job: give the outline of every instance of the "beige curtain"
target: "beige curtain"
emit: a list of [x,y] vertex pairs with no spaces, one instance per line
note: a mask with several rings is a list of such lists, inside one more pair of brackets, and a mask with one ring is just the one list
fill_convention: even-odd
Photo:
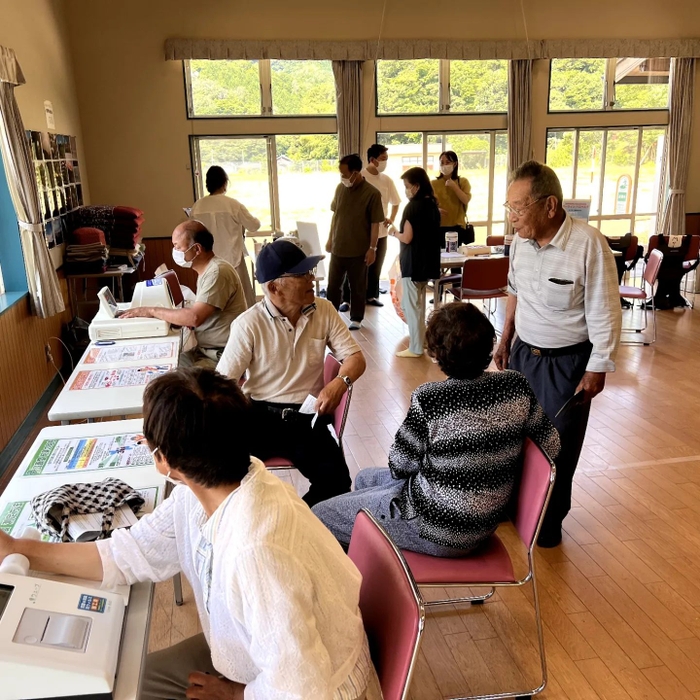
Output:
[[685,235],[685,191],[688,180],[691,130],[694,93],[695,59],[691,58],[672,59],[668,138],[666,147],[669,176],[669,193],[665,206],[660,228],[661,233],[667,235]]
[[[508,110],[507,117],[508,139],[508,174],[512,172],[521,164],[531,158],[532,150],[531,143],[532,121],[531,104],[532,82],[532,67],[533,61],[529,59],[520,59],[509,62],[508,83]],[[505,229],[506,235],[512,235],[512,227],[506,216]]]
[[333,69],[336,87],[338,136],[339,154],[341,158],[346,155],[359,153],[361,137],[361,81],[362,61],[333,61]]
[[661,57],[700,57],[700,39],[616,39],[542,40],[498,40],[490,41],[450,40],[446,41],[409,39],[382,40],[378,45],[376,40],[342,41],[302,40],[287,41],[281,40],[196,39],[172,38],[165,42],[165,60],[207,59],[212,60],[266,59],[354,61],[412,59],[430,58],[460,60],[570,58]]
[[14,88],[25,81],[13,51],[0,46],[0,147],[8,184],[18,220],[32,308],[37,317],[46,318],[65,311],[65,307],[58,279],[50,258],[43,234],[42,217],[29,145],[18,106],[14,94]]

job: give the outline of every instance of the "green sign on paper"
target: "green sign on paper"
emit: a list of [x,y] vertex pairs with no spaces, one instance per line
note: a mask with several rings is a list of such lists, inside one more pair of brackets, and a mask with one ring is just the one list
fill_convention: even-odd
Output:
[[629,213],[629,201],[631,185],[631,177],[628,175],[621,175],[617,182],[616,197],[615,214],[625,214]]

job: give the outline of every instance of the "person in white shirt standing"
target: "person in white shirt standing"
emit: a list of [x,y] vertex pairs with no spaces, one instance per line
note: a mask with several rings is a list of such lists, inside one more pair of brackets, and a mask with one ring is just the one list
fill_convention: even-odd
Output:
[[247,427],[251,421],[249,405],[236,383],[210,370],[193,368],[169,373],[151,381],[144,394],[144,434],[159,473],[180,484],[164,502],[129,529],[116,529],[110,538],[91,543],[51,543],[13,538],[0,530],[0,561],[14,552],[27,556],[32,569],[102,581],[105,588],[142,581],[166,581],[181,571],[191,583],[203,632],[147,657],[140,699],[163,700],[174,698],[241,700],[245,698],[337,700],[363,699],[372,668],[359,605],[361,575],[334,538],[297,495],[250,454]]
[[[384,222],[380,223],[375,261],[367,269],[367,278],[366,303],[371,306],[382,307],[383,303],[379,299],[381,274],[387,250],[387,238],[390,225],[394,223],[401,200],[394,182],[385,172],[388,161],[388,148],[380,144],[373,144],[367,151],[368,166],[362,170],[361,174],[369,184],[373,185],[380,192],[385,218]],[[350,287],[346,277],[343,292],[343,304],[339,307],[339,311],[349,311]]]
[[[592,399],[604,389],[607,373],[615,371],[615,358],[620,340],[621,314],[616,267],[611,249],[600,232],[581,220],[572,218],[563,208],[562,188],[556,173],[549,167],[535,161],[527,161],[511,175],[505,207],[516,234],[511,245],[506,317],[500,344],[494,356],[497,367],[514,369],[525,375],[540,404],[560,435],[561,449],[556,461],[557,475],[552,495],[538,540],[540,547],[555,547],[561,542],[563,521],[571,507],[572,482],[583,444]],[[576,400],[565,406],[575,394]]]
[[[323,256],[306,256],[299,246],[286,240],[279,239],[262,248],[257,258],[256,275],[264,290],[265,297],[232,323],[229,340],[217,367],[218,372],[236,380],[246,373],[247,379],[242,389],[252,401],[254,413],[257,417],[251,438],[252,452],[263,461],[275,457],[290,459],[294,465],[311,483],[304,500],[311,506],[322,500],[350,491],[351,479],[342,450],[328,429],[334,412],[344,394],[365,371],[366,363],[359,345],[355,342],[340,316],[328,300],[314,298],[314,269]],[[324,362],[327,347],[342,365],[338,376],[324,386]],[[320,415],[312,426],[313,415],[298,412],[309,395],[316,397],[315,409]]]
[[231,264],[237,272],[242,284],[248,308],[255,303],[255,296],[246,262],[245,231],[255,232],[259,230],[261,223],[242,203],[226,195],[229,179],[224,169],[219,166],[211,166],[206,173],[206,189],[210,194],[199,199],[191,209],[190,218],[201,221],[212,234],[214,238],[214,253]]

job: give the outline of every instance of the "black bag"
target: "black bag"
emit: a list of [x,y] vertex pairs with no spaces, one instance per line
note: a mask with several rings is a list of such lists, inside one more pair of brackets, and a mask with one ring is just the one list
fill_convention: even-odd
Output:
[[468,217],[462,233],[460,230],[459,245],[466,245],[475,242],[475,232],[474,227],[470,222],[469,224]]

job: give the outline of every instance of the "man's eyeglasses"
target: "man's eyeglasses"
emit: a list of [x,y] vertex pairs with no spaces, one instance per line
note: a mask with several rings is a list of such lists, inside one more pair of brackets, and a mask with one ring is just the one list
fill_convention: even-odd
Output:
[[510,214],[520,217],[525,211],[525,210],[542,200],[547,198],[550,195],[546,195],[538,198],[528,204],[523,206],[524,207],[516,208],[512,207],[508,202],[504,203],[503,205],[508,214]]

